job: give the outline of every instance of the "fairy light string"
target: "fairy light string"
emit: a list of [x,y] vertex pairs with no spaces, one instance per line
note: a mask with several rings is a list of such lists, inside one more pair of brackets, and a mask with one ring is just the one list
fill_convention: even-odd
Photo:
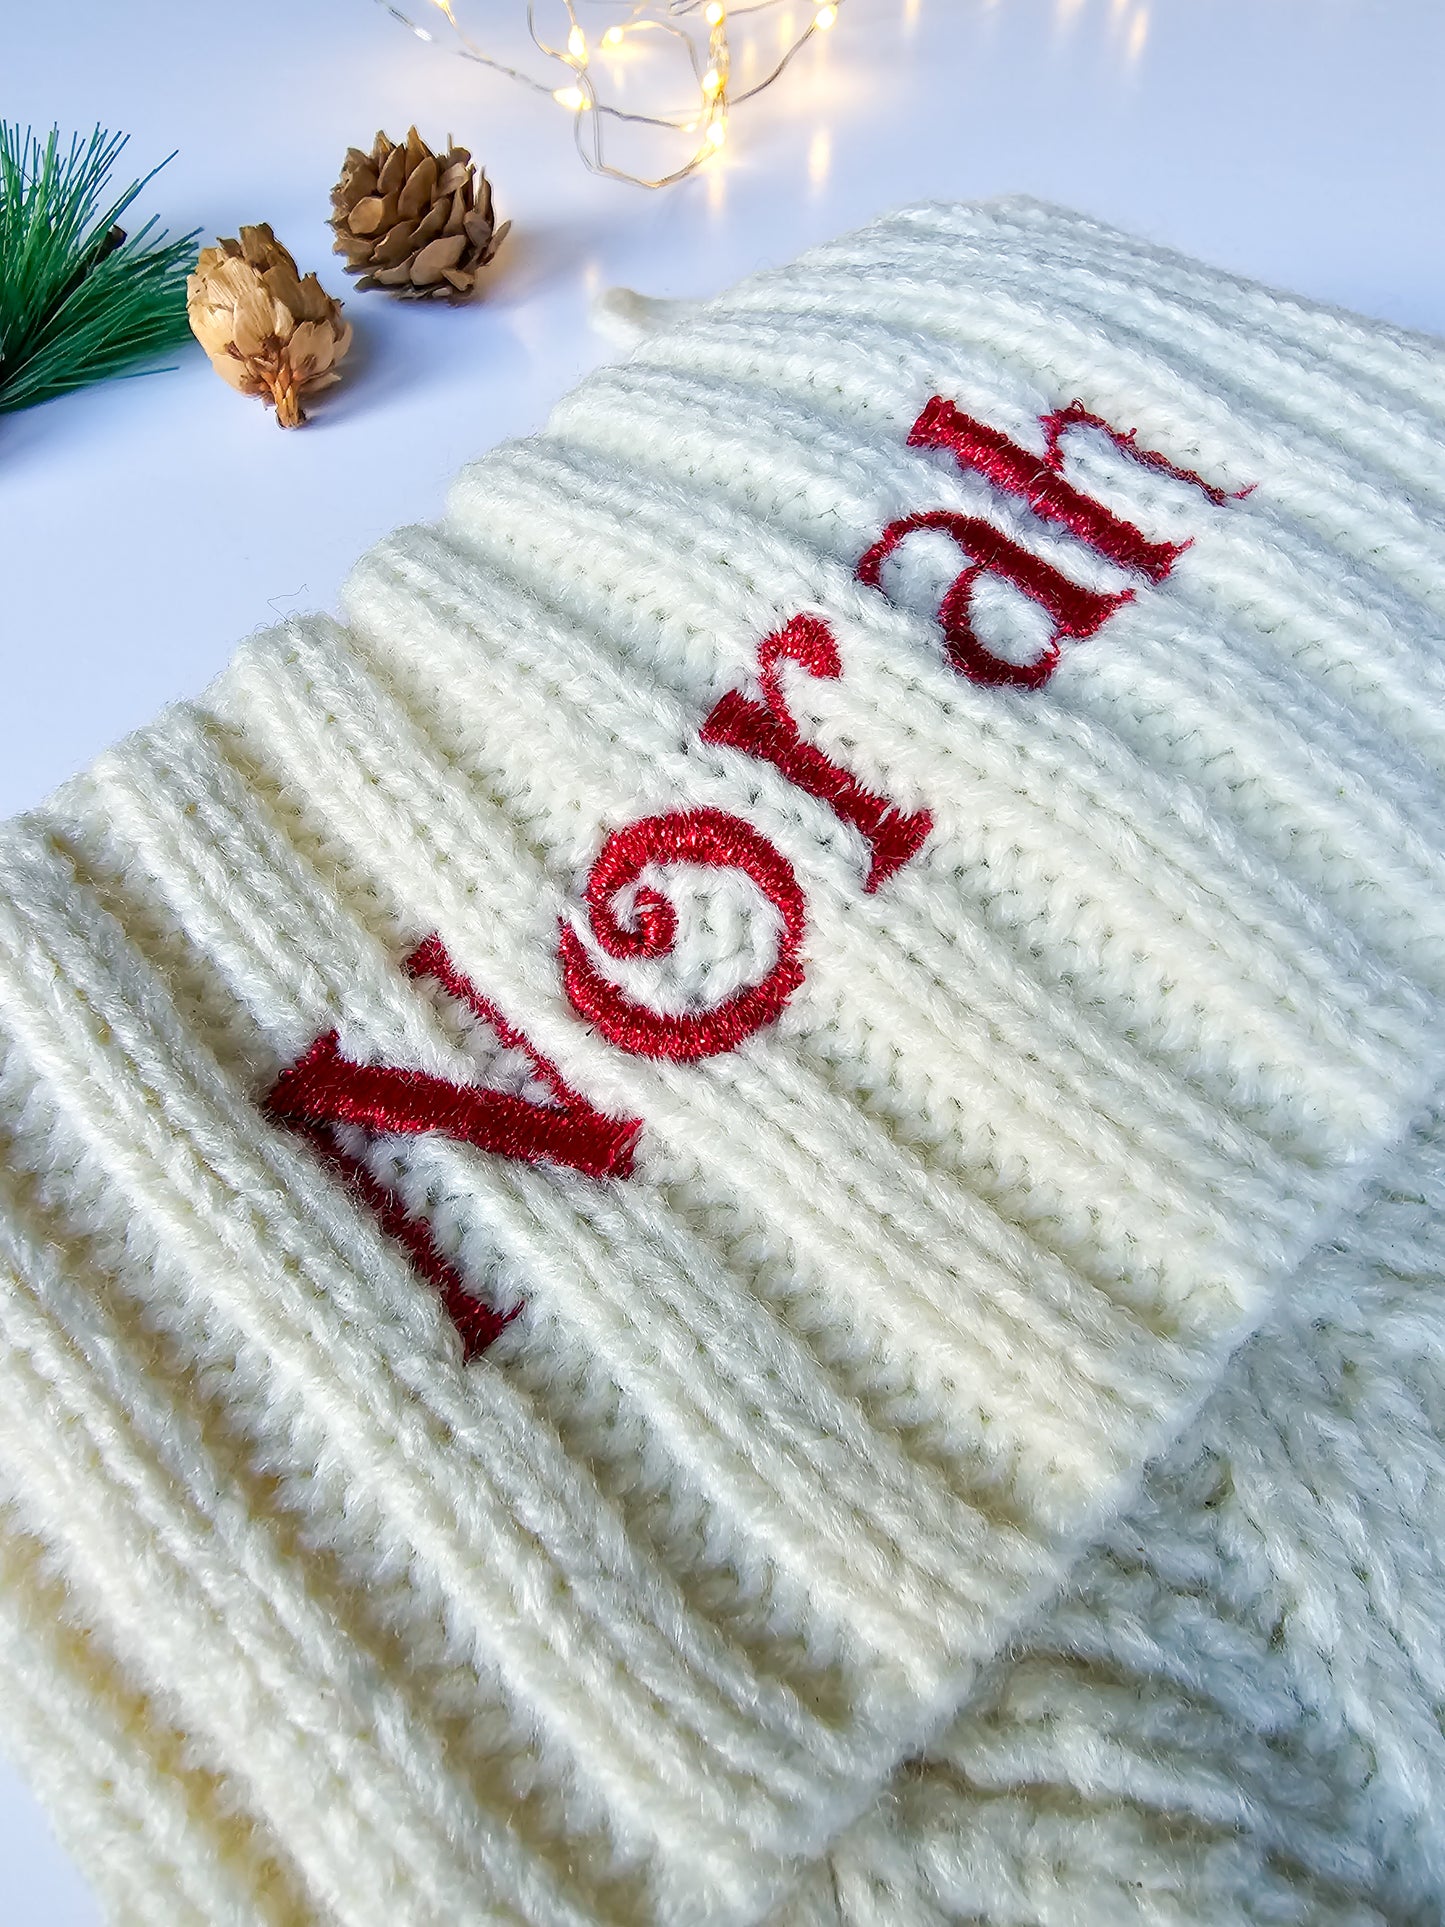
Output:
[[[538,29],[535,0],[528,0],[525,19],[533,45],[564,72],[544,79],[485,50],[464,27],[451,0],[430,0],[442,24],[438,30],[428,13],[420,21],[390,0],[375,0],[396,21],[423,41],[449,40],[454,52],[552,99],[572,119],[577,152],[591,171],[651,188],[665,187],[691,174],[726,144],[731,111],[773,85],[812,37],[830,31],[848,0],[806,6],[803,30],[784,39],[772,65],[747,85],[735,88],[732,27],[742,21],[755,47],[765,16],[797,17],[799,9],[793,0],[737,0],[600,0],[612,18],[592,36],[581,16],[586,0],[558,0],[558,25],[567,29],[555,44]],[[650,68],[661,66],[663,52],[680,53],[695,90],[693,101],[671,111],[645,112],[608,95],[607,56],[644,56]],[[692,149],[680,165],[655,177],[632,172],[609,159],[609,135],[620,123],[685,136]],[[634,70],[630,78],[646,84],[647,74]]]

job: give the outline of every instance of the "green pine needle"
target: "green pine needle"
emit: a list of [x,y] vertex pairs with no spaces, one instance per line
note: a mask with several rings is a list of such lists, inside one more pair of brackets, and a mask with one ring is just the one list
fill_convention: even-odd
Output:
[[0,412],[22,408],[121,372],[171,350],[188,336],[184,284],[193,259],[194,233],[170,242],[152,220],[127,238],[116,225],[158,169],[107,203],[108,182],[126,138],[97,130],[86,140],[74,136],[66,153],[56,128],[42,142],[29,131],[0,121]]

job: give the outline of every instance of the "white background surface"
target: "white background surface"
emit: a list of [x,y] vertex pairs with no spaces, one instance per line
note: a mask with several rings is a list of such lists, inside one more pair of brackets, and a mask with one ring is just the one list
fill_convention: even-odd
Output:
[[[1395,321],[1445,334],[1445,115],[1445,11],[1436,0],[853,0],[775,89],[736,114],[728,154],[708,175],[656,196],[583,173],[562,111],[407,35],[369,1],[73,0],[54,6],[0,3],[0,114],[46,127],[126,129],[135,171],[180,148],[145,200],[173,230],[202,227],[205,239],[262,219],[339,295],[346,281],[329,249],[329,189],[346,146],[415,121],[433,142],[452,131],[485,163],[514,232],[493,269],[485,303],[442,311],[349,294],[358,339],[344,384],[301,433],[280,434],[267,412],[224,388],[195,349],[172,374],[110,384],[0,422],[0,816],[28,807],[114,737],[210,679],[242,634],[300,606],[328,606],[351,559],[393,524],[435,515],[452,471],[497,440],[533,429],[578,375],[613,351],[585,323],[590,291],[619,282],[656,294],[703,294],[903,201],[1025,191],[1063,202],[1252,275]],[[0,1922],[19,1927],[80,1927],[96,1913],[25,1791],[0,1767]],[[482,35],[489,17],[521,14],[521,0],[455,0]]]

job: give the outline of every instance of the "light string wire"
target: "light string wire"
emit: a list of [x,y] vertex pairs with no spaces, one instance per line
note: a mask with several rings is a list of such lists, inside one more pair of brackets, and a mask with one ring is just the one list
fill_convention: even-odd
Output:
[[[663,0],[661,7],[648,0],[610,0],[612,13],[624,13],[597,36],[596,49],[608,55],[649,35],[664,35],[682,45],[698,92],[697,104],[670,114],[631,111],[603,97],[592,64],[594,47],[579,16],[577,0],[560,0],[568,31],[564,46],[551,45],[537,28],[535,0],[527,0],[527,27],[537,51],[568,69],[568,82],[558,87],[485,51],[464,29],[450,0],[431,0],[454,36],[453,52],[552,99],[572,115],[577,152],[590,171],[649,188],[666,187],[690,175],[725,145],[731,108],[754,98],[775,82],[814,35],[831,30],[847,0],[812,6],[805,29],[787,44],[771,69],[742,91],[733,92],[729,20],[775,12],[789,0],[751,0],[729,7],[725,0]],[[614,165],[607,159],[605,132],[608,123],[626,123],[688,134],[702,132],[697,148],[681,166],[651,178]],[[376,0],[386,13],[419,38],[430,43],[438,36],[390,0]],[[700,21],[706,36],[687,29]]]

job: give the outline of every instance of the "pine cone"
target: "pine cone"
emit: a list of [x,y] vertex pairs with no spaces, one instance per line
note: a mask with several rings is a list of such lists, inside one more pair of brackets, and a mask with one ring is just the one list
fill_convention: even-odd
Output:
[[495,226],[491,188],[484,171],[475,170],[468,150],[451,144],[443,157],[433,153],[411,127],[405,145],[395,145],[379,131],[369,155],[351,147],[332,195],[335,251],[346,256],[347,272],[362,275],[361,289],[380,287],[409,298],[442,296],[454,301],[472,294],[479,270],[491,261],[511,222]]
[[240,229],[240,240],[222,238],[216,247],[202,250],[186,287],[189,325],[223,379],[244,394],[262,397],[275,405],[278,425],[292,428],[306,419],[301,400],[339,380],[336,367],[351,346],[352,330],[341,318],[341,305],[322,289],[314,273],[299,277],[295,261],[266,224]]

